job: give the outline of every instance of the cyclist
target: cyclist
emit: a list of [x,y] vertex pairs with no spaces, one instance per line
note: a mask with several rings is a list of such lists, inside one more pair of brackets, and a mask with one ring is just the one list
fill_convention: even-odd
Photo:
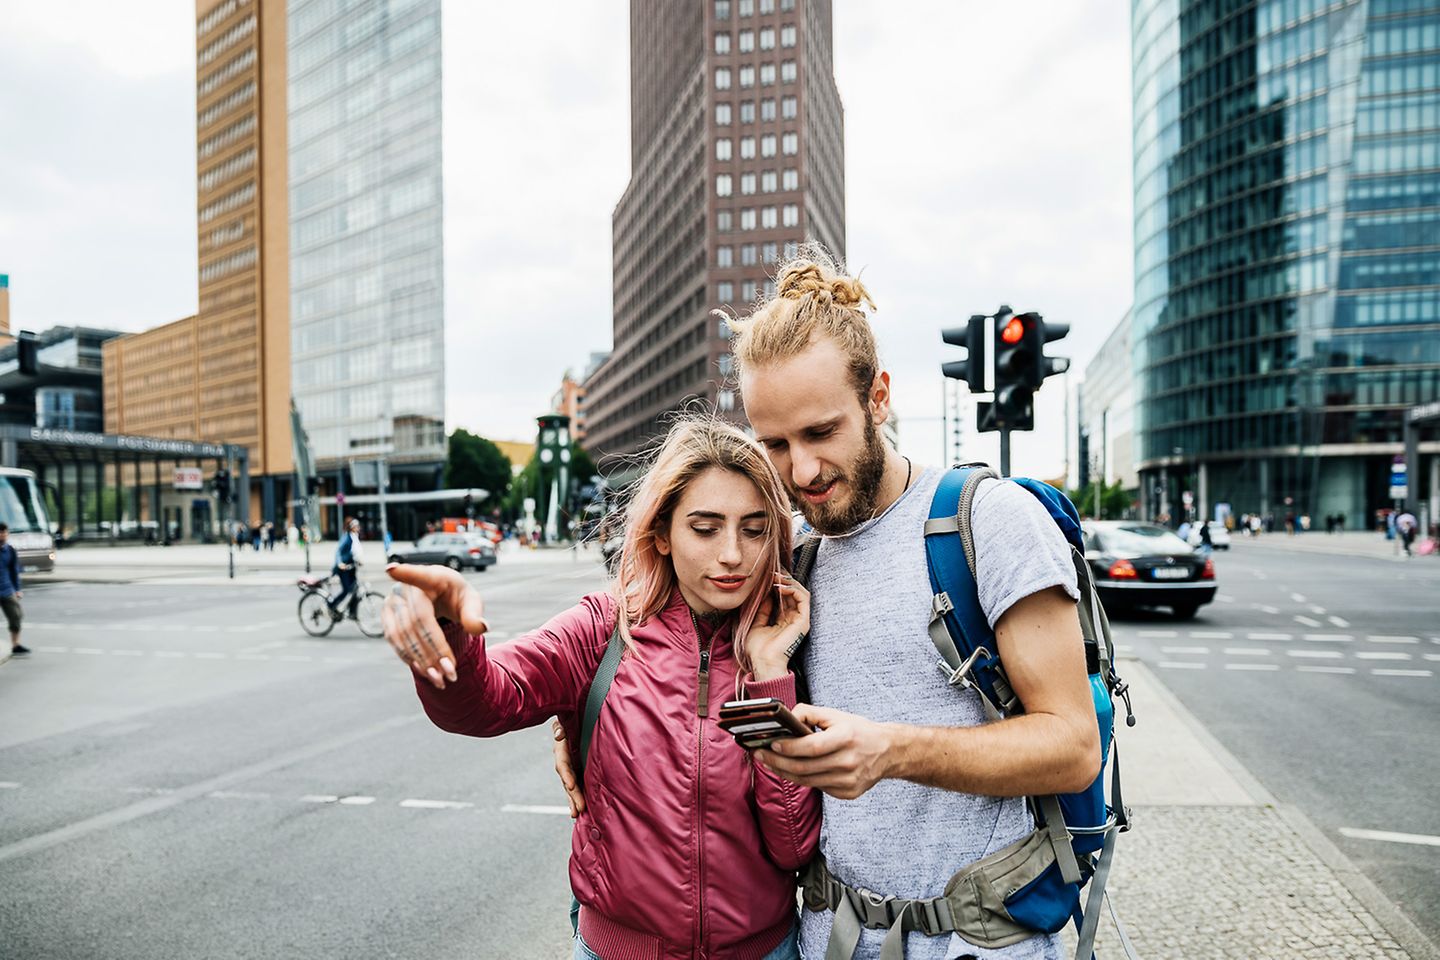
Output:
[[346,531],[341,538],[337,547],[335,563],[332,569],[332,576],[339,576],[341,589],[335,596],[327,600],[333,619],[337,621],[343,619],[342,604],[349,599],[352,607],[358,598],[356,588],[358,580],[356,569],[360,562],[357,547],[360,537],[360,524],[358,519],[352,517],[346,523]]

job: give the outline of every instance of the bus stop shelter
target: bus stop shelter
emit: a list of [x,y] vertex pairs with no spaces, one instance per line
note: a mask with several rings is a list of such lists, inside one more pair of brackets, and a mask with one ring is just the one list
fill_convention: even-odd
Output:
[[208,540],[218,536],[225,509],[210,492],[207,481],[222,465],[230,471],[233,490],[248,490],[248,450],[243,446],[187,440],[0,424],[0,465],[33,470],[53,501],[55,512],[52,518],[64,540],[106,540],[133,539],[169,542],[179,539]]

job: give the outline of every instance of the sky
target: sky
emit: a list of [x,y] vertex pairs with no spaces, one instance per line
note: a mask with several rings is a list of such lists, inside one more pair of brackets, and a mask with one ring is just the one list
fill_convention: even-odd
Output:
[[[1072,326],[1050,353],[1072,357],[1071,387],[1131,302],[1132,282],[1130,50],[1128,4],[1050,0],[835,0],[834,66],[845,114],[848,257],[880,306],[873,319],[894,391],[903,453],[924,464],[942,460],[942,361],[960,354],[940,341],[940,330],[1005,304]],[[565,369],[582,370],[591,352],[611,343],[611,214],[629,178],[628,15],[623,2],[567,4],[542,19],[525,5],[444,2],[447,423],[499,439],[529,439]],[[0,63],[0,270],[10,275],[12,328],[41,330],[60,323],[143,330],[196,312],[193,0],[148,0],[136,5],[100,0],[0,0],[7,37]],[[1074,407],[1066,433],[1063,378],[1052,378],[1037,396],[1037,431],[1013,438],[1012,472],[1053,479],[1073,464]],[[973,403],[964,403],[964,458],[998,462],[998,438],[975,432]]]

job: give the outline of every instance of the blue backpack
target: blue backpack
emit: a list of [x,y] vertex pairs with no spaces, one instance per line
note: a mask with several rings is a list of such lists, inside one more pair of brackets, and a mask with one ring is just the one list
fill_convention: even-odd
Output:
[[[1046,483],[1024,478],[1011,479],[1038,499],[1070,545],[1080,596],[1078,611],[1101,743],[1102,769],[1088,789],[1074,794],[1026,798],[1037,827],[1031,835],[961,870],[947,885],[945,895],[927,900],[906,900],[848,886],[831,874],[820,856],[807,870],[804,880],[806,906],[836,911],[831,944],[838,956],[851,957],[862,927],[891,929],[881,958],[903,956],[903,933],[916,929],[932,936],[956,932],[980,947],[999,948],[1044,933],[1055,933],[1073,920],[1079,935],[1076,960],[1091,957],[1117,834],[1130,828],[1130,817],[1121,797],[1118,751],[1112,740],[1116,697],[1125,699],[1128,726],[1134,724],[1126,686],[1115,673],[1109,624],[1097,596],[1086,560],[1078,513],[1065,495]],[[953,687],[975,690],[990,721],[1024,711],[1005,675],[993,633],[979,603],[971,509],[981,480],[1000,477],[981,463],[949,469],[935,492],[925,530],[927,560],[933,594],[929,633],[939,655],[938,666]],[[807,582],[820,539],[812,537],[797,551],[796,578]],[[1115,918],[1122,946],[1133,960],[1133,947]],[[1106,768],[1111,772],[1111,797],[1107,803],[1105,790]],[[1080,893],[1088,883],[1091,891],[1082,910]]]

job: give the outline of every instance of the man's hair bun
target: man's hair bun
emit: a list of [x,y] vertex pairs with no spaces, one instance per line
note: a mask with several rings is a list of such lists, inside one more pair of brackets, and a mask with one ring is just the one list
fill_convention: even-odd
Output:
[[877,309],[864,285],[857,279],[840,274],[821,263],[808,259],[797,259],[789,262],[783,267],[777,279],[777,299],[800,300],[812,296],[821,305],[833,304],[847,309],[859,309],[863,303],[872,310]]

